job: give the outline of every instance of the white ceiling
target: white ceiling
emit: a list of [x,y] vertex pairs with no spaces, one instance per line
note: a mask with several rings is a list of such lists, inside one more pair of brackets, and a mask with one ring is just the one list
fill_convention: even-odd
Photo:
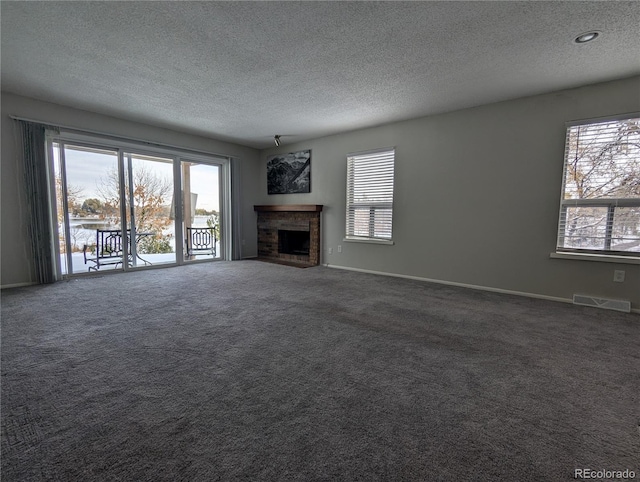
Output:
[[[640,2],[559,1],[491,2],[466,1],[424,2],[99,2],[4,2],[0,2],[2,90],[57,103],[260,148],[273,145],[273,134],[282,134],[284,144],[358,128],[640,74]],[[580,33],[595,29],[603,34],[590,44],[578,45],[572,41]]]

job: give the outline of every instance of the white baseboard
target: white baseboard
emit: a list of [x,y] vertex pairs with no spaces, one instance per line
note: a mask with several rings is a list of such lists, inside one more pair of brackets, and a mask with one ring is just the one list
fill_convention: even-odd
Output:
[[0,285],[0,290],[5,289],[23,287],[36,285],[38,283],[30,282],[25,282],[21,283],[9,284],[4,285]]
[[[447,281],[422,277],[370,270],[336,265],[324,264],[325,267],[365,273],[393,277],[409,279],[420,281],[460,287],[492,292],[521,296],[531,298],[574,304],[572,298],[564,298],[526,292],[517,291],[471,284]],[[631,312],[640,314],[640,309],[632,307]]]

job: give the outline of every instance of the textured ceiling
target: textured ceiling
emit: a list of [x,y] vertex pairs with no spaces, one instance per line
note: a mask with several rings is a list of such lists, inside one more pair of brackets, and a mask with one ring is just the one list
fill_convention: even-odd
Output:
[[[273,135],[282,133],[284,144],[339,132],[638,74],[640,70],[640,2],[555,1],[549,2],[162,2],[0,2],[1,30],[2,90],[26,96],[260,148],[272,145]],[[603,34],[595,41],[581,46],[572,42],[576,35],[594,28]]]

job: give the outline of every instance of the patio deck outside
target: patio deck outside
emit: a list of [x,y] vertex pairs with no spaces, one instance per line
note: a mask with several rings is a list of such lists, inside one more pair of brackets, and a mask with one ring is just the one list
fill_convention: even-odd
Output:
[[[171,264],[176,262],[175,253],[154,253],[152,254],[141,254],[140,256],[152,265]],[[90,263],[84,264],[83,252],[75,252],[71,254],[74,275],[84,272],[89,272],[88,268],[93,265]],[[99,272],[117,270],[121,270],[122,266],[107,265],[101,267]],[[66,256],[61,254],[60,259],[62,270],[62,274],[68,274],[66,267]],[[214,259],[213,255],[197,254],[192,260]],[[136,259],[136,267],[144,266],[144,262]],[[216,243],[216,253],[220,253],[220,243]]]
[[[79,249],[85,244],[90,247],[96,240],[96,229],[115,229],[119,228],[106,225],[101,220],[96,218],[81,217],[71,219],[75,250],[71,254],[71,269],[68,270],[66,254],[61,251],[60,258],[60,263],[63,275],[89,272],[89,267],[94,266],[90,261],[85,264],[83,252]],[[171,234],[170,242],[171,252],[159,253],[149,253],[139,252],[131,263],[133,267],[142,267],[146,265],[176,264],[174,226],[173,221],[162,234]],[[194,216],[192,227],[208,227],[207,222],[208,216]],[[209,259],[214,259],[214,255],[206,254],[198,254],[187,259],[185,254],[185,261]],[[121,270],[123,265],[105,265],[100,267],[99,271],[116,270]],[[216,258],[220,257],[221,252],[220,239],[215,246]]]

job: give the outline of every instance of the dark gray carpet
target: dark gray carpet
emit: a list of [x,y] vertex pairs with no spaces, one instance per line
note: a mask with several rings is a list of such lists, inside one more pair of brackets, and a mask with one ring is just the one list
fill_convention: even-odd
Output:
[[301,269],[252,261],[205,264],[127,274],[107,275],[2,292],[2,480],[7,481],[46,481],[375,480],[490,480],[535,481],[573,480],[574,468],[632,469],[640,479],[640,316],[590,308],[324,268]]

